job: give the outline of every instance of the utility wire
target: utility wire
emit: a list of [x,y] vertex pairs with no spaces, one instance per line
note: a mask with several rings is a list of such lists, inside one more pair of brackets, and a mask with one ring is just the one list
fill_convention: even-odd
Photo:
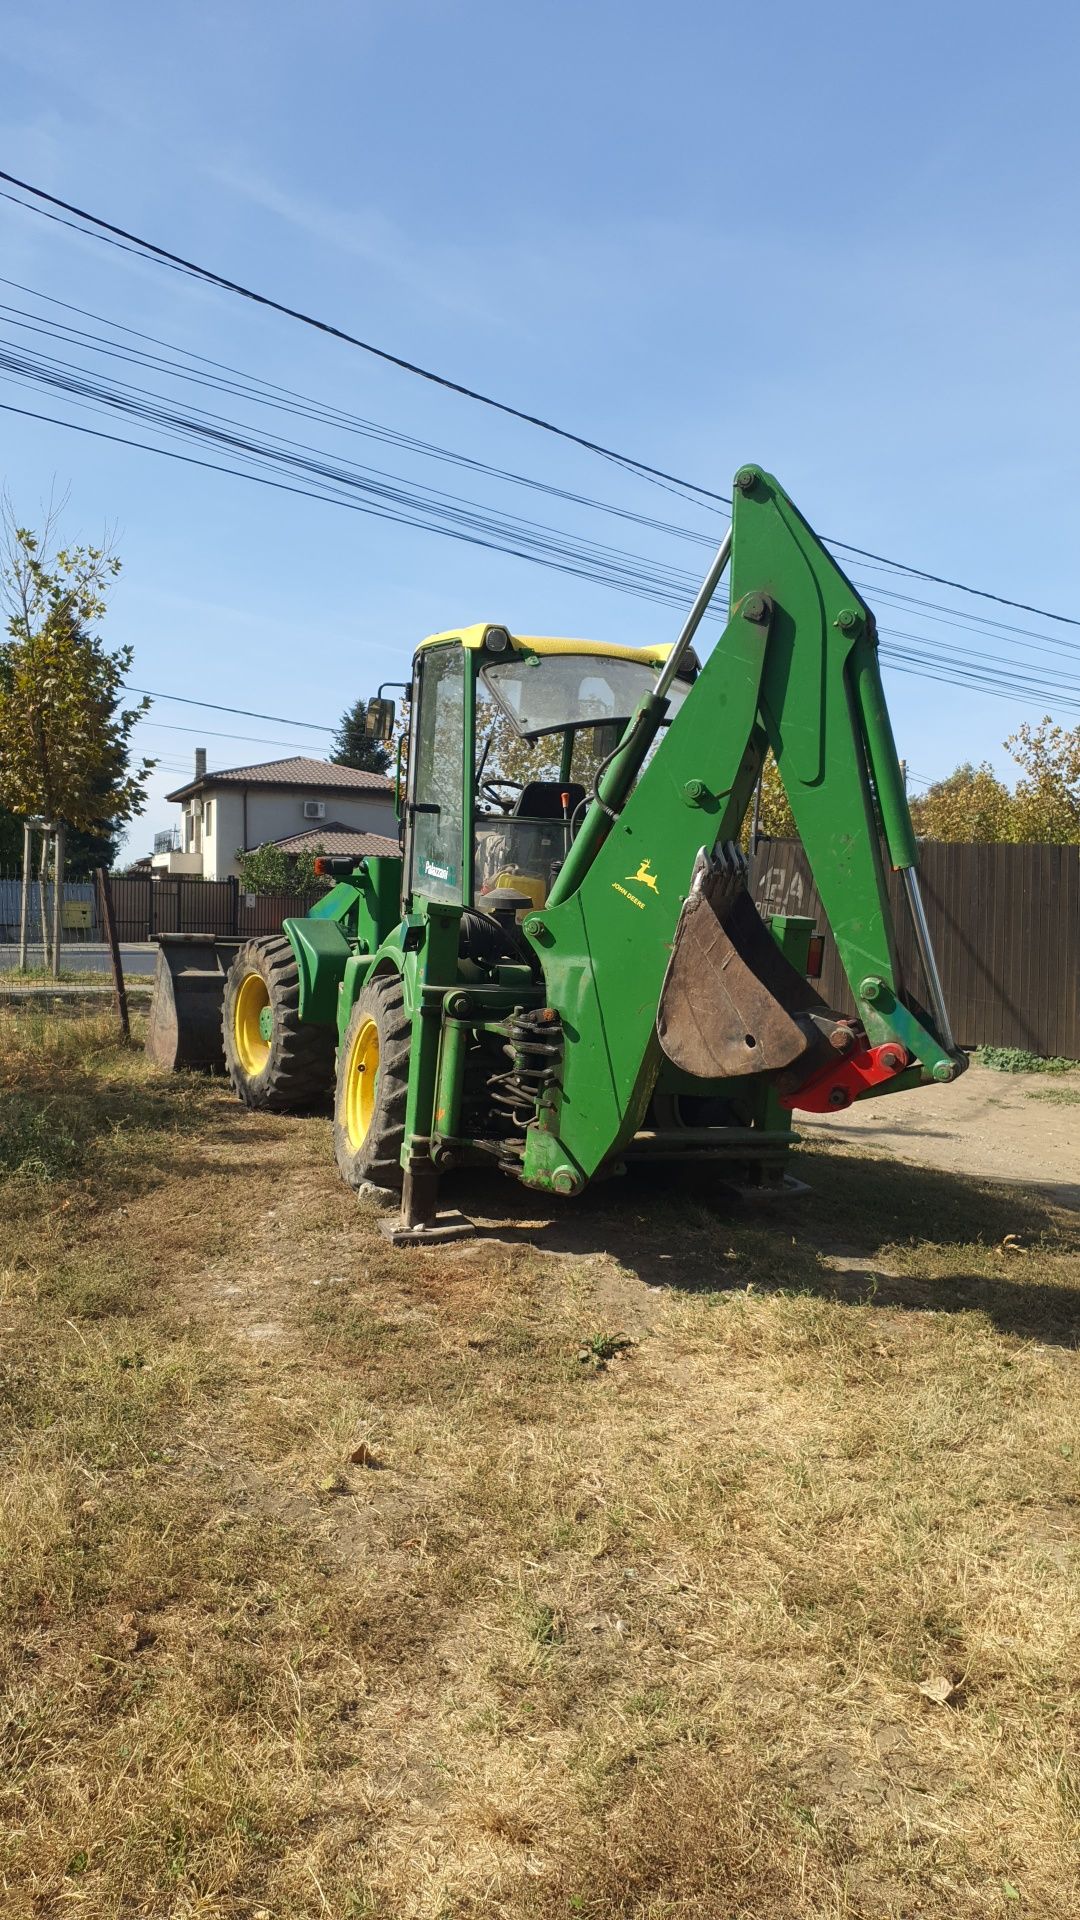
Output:
[[[133,446],[182,463],[247,479],[272,489],[339,505],[349,510],[418,527],[477,546],[503,552],[582,578],[673,607],[684,605],[685,594],[676,583],[645,579],[638,585],[605,577],[587,564],[584,557],[565,560],[541,555],[497,538],[485,538],[476,533],[439,526],[408,515],[343,497],[340,493],[295,485],[243,467],[234,467],[142,441],[0,402],[0,410],[39,420],[112,443]],[[1053,690],[987,670],[953,669],[939,652],[929,656],[884,646],[882,655],[900,670],[1013,698],[1052,699],[1054,704],[1071,709],[1078,703],[1063,693],[1059,682]],[[310,726],[296,721],[287,724]]]
[[[706,497],[728,504],[724,497],[615,451],[552,422],[448,378],[325,321],[271,298],[131,233],[0,169],[0,179],[98,230],[96,237],[106,237],[144,255],[149,255],[171,269],[196,278],[301,323],[435,385],[552,434],[619,465],[676,486],[688,485]],[[30,206],[10,194],[1,196],[33,213],[43,213],[43,208]]]
[[[466,470],[543,493],[571,504],[583,506],[713,550],[716,533],[683,526],[488,463],[385,426],[195,352],[1,275],[1,284],[140,341],[164,348],[166,355],[152,354],[102,334],[52,321],[32,310],[0,302],[0,313],[16,328],[217,391],[230,393],[258,404],[310,419]],[[880,582],[870,583],[853,580],[874,599],[919,609],[925,619],[960,631],[990,629],[1035,640],[1043,647],[1073,653],[1077,644],[1012,623],[901,592]],[[873,571],[883,570],[880,564],[870,563]]]
[[[497,512],[467,498],[413,483],[407,483],[381,469],[332,458],[308,443],[252,430],[236,420],[198,407],[179,414],[163,395],[130,383],[103,379],[86,370],[32,350],[6,350],[0,342],[0,369],[18,382],[47,387],[81,400],[103,401],[108,410],[132,415],[156,427],[192,434],[257,460],[267,451],[275,463],[333,483],[342,482],[394,503],[438,513],[453,521],[480,526],[485,532],[494,526],[549,549],[554,542],[576,552],[583,552],[630,577],[641,577],[643,562],[639,552],[568,534],[549,523]],[[689,581],[689,575],[672,573],[672,580]],[[650,571],[665,570],[662,563],[652,562]]]
[[[272,723],[282,723],[295,729],[310,730],[322,733],[334,733],[337,729],[332,726],[306,722],[287,717],[262,713],[178,695],[138,688],[124,682],[125,691],[156,700],[163,700],[243,717],[255,718]],[[239,738],[245,736],[221,736]]]
[[[148,422],[157,430],[208,438],[216,448],[223,446],[265,469],[269,462],[283,462],[322,482],[360,488],[394,504],[446,516],[453,523],[529,541],[536,557],[556,551],[597,562],[607,584],[651,587],[658,582],[681,591],[692,591],[695,579],[687,572],[654,562],[644,563],[640,554],[564,533],[544,522],[498,513],[440,489],[409,490],[409,483],[380,469],[351,462],[328,464],[330,457],[306,443],[270,434],[253,440],[239,422],[201,408],[188,415],[158,404],[161,396],[127,382],[106,381],[82,369],[29,349],[6,353],[0,341],[0,366],[13,378],[51,387],[77,397],[85,396]],[[986,640],[1021,635],[1034,641],[1038,649],[1076,653],[1075,642],[983,617],[983,629],[978,626],[974,615],[911,595],[897,594],[880,583],[865,589],[875,600],[890,599],[910,610],[925,610],[925,617]],[[655,521],[655,528],[710,542],[710,536]],[[924,636],[902,634],[897,637],[919,639]]]
[[[463,528],[493,536],[497,545],[518,552],[517,542],[527,543],[530,557],[544,564],[572,559],[585,576],[669,604],[694,590],[695,578],[683,569],[643,561],[641,555],[563,533],[543,522],[502,515],[439,489],[409,490],[408,484],[375,468],[328,462],[328,457],[304,443],[274,435],[254,439],[237,422],[199,408],[189,415],[159,404],[160,396],[126,382],[105,381],[44,354],[5,351],[0,341],[0,365],[13,377],[52,387],[72,396],[86,396],[152,425],[155,430],[207,438],[216,452],[224,447],[265,471],[277,462],[316,480],[321,498],[341,503],[339,488],[359,489],[396,508],[417,509],[421,519],[407,515],[408,522],[459,536]],[[995,641],[1009,645],[1012,632],[1026,633],[1041,651],[1057,648],[1073,654],[1076,647],[1064,640],[991,620],[992,634],[978,631],[969,615],[943,622],[982,642],[977,651],[952,643],[953,664],[966,657],[978,665],[1019,666],[988,643]],[[1044,697],[1048,690],[1027,676],[1021,682],[1009,682],[1011,691]],[[925,648],[927,636],[882,627],[881,633]],[[909,610],[939,606],[911,595],[892,596]],[[1070,685],[1059,678],[1051,694],[1060,696]],[[433,528],[431,515],[441,515],[448,524]],[[889,590],[879,585],[873,597],[887,595]]]
[[[198,737],[217,738],[288,749],[292,757],[305,757],[305,750],[296,743],[262,736],[252,736],[204,727],[192,727],[173,722],[151,720],[145,715],[140,717],[137,724],[151,729],[172,733],[194,734]],[[311,757],[313,747],[308,743],[306,757]]]
[[[235,421],[197,407],[192,414],[178,413],[157,394],[128,382],[102,379],[81,367],[29,349],[5,352],[0,344],[0,364],[16,381],[48,386],[99,412],[97,402],[149,424],[155,431],[204,438],[217,452],[224,448],[265,472],[277,463],[316,481],[316,498],[356,507],[358,502],[341,498],[341,486],[375,495],[382,505],[368,508],[379,515],[460,538],[480,532],[490,537],[480,542],[669,605],[678,605],[697,583],[693,575],[665,564],[646,563],[639,554],[562,533],[544,523],[497,513],[439,489],[410,490],[398,477],[350,462],[329,464],[328,456],[302,442],[271,435],[255,439]],[[979,632],[973,615],[946,609],[913,595],[895,594],[880,584],[872,591],[912,609],[929,609],[929,616],[985,642],[977,651],[954,644],[949,664],[954,684],[966,684],[955,670],[965,658],[975,663],[965,682],[1015,697],[1062,699],[1077,688],[1070,676],[1047,689],[1027,672],[1017,678],[1020,664],[984,644],[992,638],[1009,645],[1013,633],[1034,639],[1038,647],[1076,651],[1071,643],[1005,622],[987,621],[994,634]],[[884,656],[935,669],[928,677],[939,678],[941,663],[937,649],[927,654],[928,637],[883,627],[883,635],[911,643],[915,651],[884,648]],[[656,527],[695,539],[708,537],[658,522]],[[131,444],[162,453],[169,451],[132,440]],[[432,514],[444,515],[446,526],[433,525]],[[94,338],[77,329],[80,346]],[[177,371],[166,362],[156,362],[164,372]],[[210,461],[211,470],[235,471]],[[260,477],[247,469],[239,477]],[[43,329],[54,340],[56,331]]]
[[[486,463],[386,427],[260,379],[166,341],[1,276],[0,282],[134,338],[162,346],[171,359],[127,346],[107,336],[48,320],[30,310],[0,302],[0,316],[8,316],[7,324],[27,332],[202,386],[368,437],[429,458],[615,516],[651,530],[712,549],[716,534],[679,525]],[[920,610],[926,619],[963,631],[989,629],[1035,640],[1043,648],[1075,653],[1077,643],[1010,623],[899,592],[879,581],[871,585],[857,579],[853,582],[874,599]],[[31,351],[30,358],[59,368],[67,364]],[[146,390],[123,382],[113,383],[125,392],[145,394]],[[306,443],[272,437],[282,445],[302,448]],[[221,417],[195,408],[204,418],[220,421]],[[360,467],[355,471],[379,474],[380,470]]]
[[0,275],[0,283],[136,338],[164,348],[173,358],[169,360],[84,329],[70,327],[9,303],[0,303],[0,314],[8,315],[7,324],[99,354],[104,354],[214,390],[235,394],[283,412],[299,415],[473,472],[596,510],[715,549],[715,532],[691,529],[499,466],[388,427],[204,356],[67,302]]
[[[76,231],[94,230],[88,237],[103,239],[160,262],[169,269],[193,277],[343,342],[407,373],[550,434],[667,487],[688,488],[697,496],[729,507],[728,497],[614,449],[447,377],[306,312],[290,306],[190,260],[52,194],[0,168],[0,179],[45,205],[31,205],[6,192],[1,196],[28,211],[56,219],[46,208],[58,208],[84,225]],[[926,581],[1060,623],[1080,628],[1080,619],[1020,601],[898,561],[844,541],[830,540],[830,544],[870,561]]]

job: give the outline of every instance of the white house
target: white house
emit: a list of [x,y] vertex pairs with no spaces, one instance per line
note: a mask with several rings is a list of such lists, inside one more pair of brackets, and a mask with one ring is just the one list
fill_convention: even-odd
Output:
[[208,773],[205,749],[198,749],[195,760],[195,778],[166,797],[182,807],[181,827],[156,836],[152,865],[156,873],[199,875],[211,881],[238,875],[237,852],[275,843],[288,853],[316,848],[334,854],[388,854],[398,852],[393,783],[383,775],[300,756]]

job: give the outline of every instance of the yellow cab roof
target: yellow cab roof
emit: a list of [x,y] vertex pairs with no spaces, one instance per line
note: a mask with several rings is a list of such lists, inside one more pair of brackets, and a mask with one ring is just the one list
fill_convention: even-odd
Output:
[[[581,639],[555,637],[517,636],[504,629],[508,635],[510,646],[514,649],[539,655],[585,655],[640,662],[652,666],[661,666],[671,650],[668,644],[637,648]],[[421,649],[440,644],[457,643],[468,649],[480,649],[484,644],[485,636],[494,622],[482,622],[429,636],[420,643]]]

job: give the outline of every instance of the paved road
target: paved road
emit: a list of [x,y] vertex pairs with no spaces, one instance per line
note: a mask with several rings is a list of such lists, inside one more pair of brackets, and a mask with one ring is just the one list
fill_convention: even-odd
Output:
[[[108,949],[103,943],[72,943],[63,945],[61,952],[62,971],[77,972],[94,971],[109,972],[110,965]],[[146,943],[121,945],[121,958],[125,975],[153,975],[158,949],[156,944]],[[0,983],[5,973],[18,970],[18,946],[3,944],[0,948]],[[28,948],[28,963],[31,968],[40,969],[45,966],[41,946]]]

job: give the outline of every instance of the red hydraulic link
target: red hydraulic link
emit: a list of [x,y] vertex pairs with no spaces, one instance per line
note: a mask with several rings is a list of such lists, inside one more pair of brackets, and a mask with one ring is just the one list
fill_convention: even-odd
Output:
[[827,1065],[795,1092],[781,1096],[779,1104],[786,1109],[825,1113],[845,1108],[866,1090],[893,1078],[910,1064],[912,1057],[897,1043],[890,1042],[874,1047],[867,1047]]

